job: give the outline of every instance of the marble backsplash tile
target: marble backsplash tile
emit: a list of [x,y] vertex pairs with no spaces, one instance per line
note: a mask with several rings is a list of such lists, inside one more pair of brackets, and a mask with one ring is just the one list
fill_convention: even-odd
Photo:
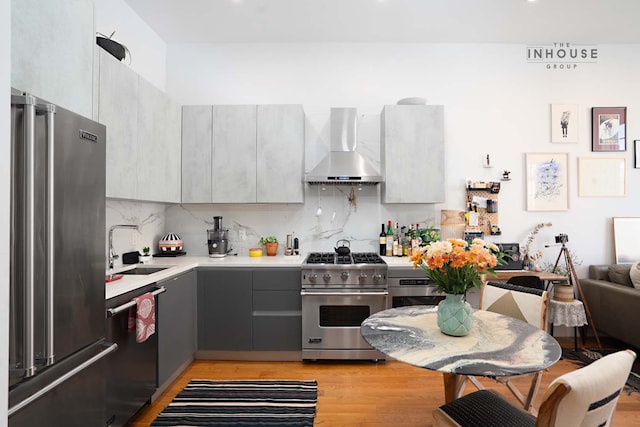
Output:
[[[234,253],[247,256],[249,248],[259,246],[260,237],[274,235],[280,242],[278,253],[283,254],[287,235],[291,234],[299,239],[302,254],[312,251],[332,251],[339,239],[349,239],[353,251],[377,251],[380,224],[392,220],[404,225],[411,223],[430,224],[436,223],[433,205],[384,205],[380,203],[379,186],[354,186],[355,205],[349,201],[352,187],[348,185],[306,185],[305,204],[247,204],[189,204],[167,206],[165,219],[166,231],[179,233],[185,244],[185,250],[191,255],[208,255],[206,230],[213,227],[213,216],[222,216],[223,228],[229,229],[229,240]],[[318,216],[318,206],[322,210]]]

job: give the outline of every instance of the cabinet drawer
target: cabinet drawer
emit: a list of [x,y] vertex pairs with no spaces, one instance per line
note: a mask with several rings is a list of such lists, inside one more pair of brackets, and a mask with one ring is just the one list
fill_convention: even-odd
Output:
[[259,291],[253,290],[253,311],[301,311],[301,296],[299,291]]
[[301,351],[302,345],[301,317],[297,316],[287,316],[283,317],[277,316],[265,316],[253,317],[253,351]]
[[262,291],[267,290],[282,290],[297,291],[299,294],[301,287],[301,272],[300,268],[288,268],[284,269],[273,269],[253,270],[253,289]]

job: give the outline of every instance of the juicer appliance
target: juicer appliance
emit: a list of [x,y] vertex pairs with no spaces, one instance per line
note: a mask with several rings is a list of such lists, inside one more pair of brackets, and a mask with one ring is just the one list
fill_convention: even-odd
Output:
[[208,249],[209,257],[216,258],[225,257],[232,249],[229,244],[228,239],[228,230],[222,228],[222,216],[214,216],[214,228],[207,230]]

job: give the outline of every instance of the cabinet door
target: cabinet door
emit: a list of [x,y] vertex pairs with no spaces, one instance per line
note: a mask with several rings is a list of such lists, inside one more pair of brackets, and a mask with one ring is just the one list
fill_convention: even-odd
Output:
[[212,203],[212,198],[212,110],[212,106],[182,106],[182,203]]
[[212,187],[213,193],[212,202],[217,203],[256,203],[256,105],[249,106],[213,106],[212,157]]
[[181,144],[181,137],[182,117],[180,105],[175,102],[165,94],[164,98],[166,131],[165,135],[166,141],[166,150],[164,154],[166,160],[165,179],[165,190],[164,201],[174,203],[180,203],[181,199],[181,173],[182,169],[181,156],[182,149]]
[[301,340],[302,334],[301,327],[302,323],[301,314],[301,276],[300,269],[254,269],[253,274],[253,307],[252,316],[253,326],[252,335],[253,350],[272,351],[301,351],[302,347]]
[[159,283],[157,284],[166,287],[166,292],[158,296],[157,322],[158,328],[158,386],[162,385],[173,376],[181,366],[192,359],[196,349],[196,271],[189,272]]
[[138,114],[138,199],[163,202],[179,202],[181,189],[181,108],[163,92],[144,79],[140,78],[139,83]]
[[257,112],[257,203],[304,203],[304,187],[303,183],[304,165],[304,113],[301,105],[259,105]]
[[94,22],[94,1],[66,1],[15,0],[11,2],[11,86],[39,97],[89,118],[93,117],[93,78],[95,35]]
[[384,107],[381,120],[381,139],[382,147],[381,154],[385,180],[383,184],[383,203],[439,203],[444,201],[444,110],[442,106],[420,105],[422,106],[394,105]]
[[198,270],[198,350],[252,350],[252,274],[250,270],[232,269]]
[[133,71],[106,52],[98,49],[100,60],[99,94],[98,111],[98,121],[107,127],[106,162],[106,196],[116,198],[135,199],[137,195],[137,161],[138,157],[137,142],[138,116],[138,76]]

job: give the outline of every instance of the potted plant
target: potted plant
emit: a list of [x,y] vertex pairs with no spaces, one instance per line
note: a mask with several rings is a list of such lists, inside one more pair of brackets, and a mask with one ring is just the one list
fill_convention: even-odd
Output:
[[149,246],[145,246],[142,250],[143,253],[142,254],[140,258],[140,261],[143,262],[147,262],[151,260],[150,248]]
[[471,329],[473,322],[471,306],[466,302],[466,292],[474,287],[481,288],[483,279],[482,275],[489,273],[495,274],[492,268],[501,263],[505,263],[504,255],[495,244],[485,242],[481,239],[474,239],[470,244],[461,239],[449,239],[445,241],[431,242],[412,255],[410,259],[416,267],[422,268],[428,277],[435,285],[437,291],[445,294],[445,299],[439,303],[437,321],[442,332],[448,335],[457,336],[467,335]]
[[274,236],[270,236],[266,237],[261,237],[259,244],[265,246],[266,250],[267,256],[275,256],[277,253],[278,245],[278,241],[276,237]]

